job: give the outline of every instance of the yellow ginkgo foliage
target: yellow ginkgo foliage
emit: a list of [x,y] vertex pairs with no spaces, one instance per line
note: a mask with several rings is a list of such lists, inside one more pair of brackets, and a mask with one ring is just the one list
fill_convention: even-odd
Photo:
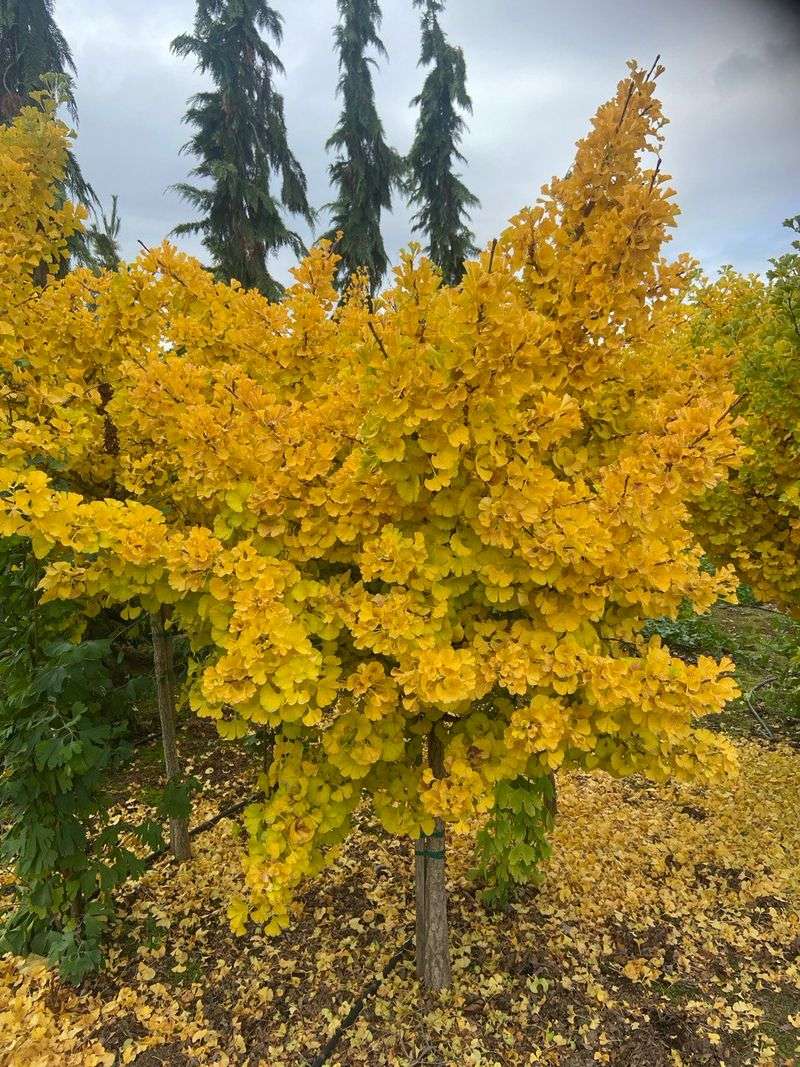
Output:
[[[415,246],[402,256],[391,287],[370,303],[365,284],[340,304],[333,283],[337,256],[324,241],[299,265],[282,304],[213,280],[198,263],[166,243],[113,275],[72,274],[38,289],[29,269],[43,249],[10,255],[8,245],[36,241],[52,201],[15,194],[10,172],[16,166],[35,185],[40,143],[65,137],[48,115],[27,111],[14,129],[0,132],[0,173],[7,189],[0,238],[3,402],[0,534],[24,533],[48,562],[44,595],[145,607],[171,604],[194,649],[190,703],[228,738],[268,724],[276,733],[273,763],[262,783],[266,800],[247,809],[249,902],[235,904],[231,917],[240,929],[250,916],[277,931],[288,922],[297,885],[327,861],[363,795],[392,834],[431,833],[436,818],[462,831],[491,806],[496,783],[569,765],[614,773],[713,780],[734,768],[727,741],[694,725],[695,718],[719,710],[735,691],[728,661],[687,664],[637,635],[647,617],[674,614],[685,598],[702,610],[734,588],[731,572],[705,573],[690,521],[691,503],[723,479],[737,452],[726,358],[675,347],[693,265],[685,256],[668,263],[661,253],[678,210],[657,161],[664,123],[653,76],[632,65],[613,99],[600,108],[567,176],[553,181],[448,288]],[[96,485],[105,470],[115,497],[73,491],[82,481]],[[434,743],[442,759],[435,775],[425,756]],[[52,236],[51,261],[71,219]]]
[[[741,577],[765,601],[777,604],[800,619],[800,240],[793,241],[794,250],[774,260],[765,280],[757,276],[742,277],[728,267],[714,283],[701,286],[696,294],[692,338],[696,347],[728,354],[738,394],[736,404],[744,459],[734,474],[698,501],[696,528],[712,558],[733,563]],[[800,228],[800,217],[786,222],[796,233]]]

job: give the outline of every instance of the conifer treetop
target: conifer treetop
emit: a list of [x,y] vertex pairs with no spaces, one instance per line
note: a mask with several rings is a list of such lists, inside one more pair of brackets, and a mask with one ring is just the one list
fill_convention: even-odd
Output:
[[461,112],[472,112],[472,103],[466,88],[466,66],[462,50],[449,43],[441,27],[438,17],[445,7],[441,0],[414,0],[415,6],[423,9],[420,66],[431,66],[421,91],[412,101],[412,105],[419,108],[415,139],[408,157],[407,193],[410,204],[417,209],[412,219],[415,230],[427,237],[426,251],[440,268],[447,284],[457,283],[463,274],[465,260],[475,253],[474,236],[468,226],[469,209],[479,205],[478,198],[468,189],[454,169],[455,164],[466,162],[459,146],[466,126]]
[[[184,120],[197,130],[183,148],[199,160],[192,172],[203,184],[180,183],[175,188],[200,214],[200,218],[177,226],[175,234],[201,234],[219,277],[257,288],[272,299],[279,298],[283,290],[267,269],[268,257],[286,246],[299,256],[306,250],[302,238],[285,224],[280,205],[312,226],[315,216],[307,200],[307,182],[301,166],[289,148],[283,97],[275,88],[274,78],[285,69],[269,41],[282,42],[282,16],[264,0],[199,0],[193,33],[178,36],[171,45],[179,56],[195,56],[199,70],[210,75],[216,88],[193,96]],[[279,197],[273,195],[269,187],[276,176],[280,183]]]
[[334,39],[339,58],[340,75],[337,90],[342,99],[342,111],[337,126],[325,145],[337,155],[329,170],[331,180],[337,191],[336,199],[330,204],[331,222],[328,237],[335,240],[340,262],[337,278],[340,288],[346,290],[357,273],[366,271],[372,292],[376,291],[386,272],[388,261],[380,227],[382,211],[391,209],[393,190],[400,185],[404,161],[386,142],[383,127],[376,108],[371,69],[376,63],[367,53],[370,48],[384,58],[387,52],[378,34],[382,14],[377,0],[338,0],[339,22],[334,30]]

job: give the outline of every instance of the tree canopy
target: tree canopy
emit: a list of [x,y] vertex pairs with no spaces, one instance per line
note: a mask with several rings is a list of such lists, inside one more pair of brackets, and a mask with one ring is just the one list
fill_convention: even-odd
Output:
[[[698,287],[692,337],[697,346],[714,347],[727,356],[738,394],[735,408],[743,458],[730,478],[716,487],[697,504],[697,528],[712,558],[732,563],[759,597],[800,617],[800,363],[800,240],[794,239],[793,250],[774,260],[765,280],[758,276],[743,277],[728,267],[715,282]],[[785,221],[792,233],[800,233],[800,217]]]
[[[21,108],[32,103],[30,92],[42,89],[41,76],[49,74],[74,75],[76,68],[69,45],[54,18],[54,0],[3,0],[0,10],[0,69],[3,73],[0,91],[0,121],[9,122],[18,114]],[[66,100],[67,108],[73,120],[77,120],[77,106],[70,88]]]
[[[283,98],[275,87],[275,77],[285,69],[269,41],[279,44],[282,38],[282,16],[264,0],[198,0],[194,32],[176,37],[171,46],[178,55],[195,57],[199,71],[209,74],[216,88],[195,94],[184,118],[196,130],[184,148],[199,160],[192,172],[203,184],[181,183],[175,187],[199,213],[199,219],[176,226],[176,234],[199,233],[211,255],[218,278],[257,288],[272,300],[281,296],[282,286],[269,274],[268,257],[286,246],[299,256],[306,250],[301,237],[287,226],[280,206],[312,225],[315,216],[307,200],[307,182],[301,166],[289,148]],[[280,182],[280,196],[273,195],[270,187],[276,177]]]
[[[726,357],[712,346],[699,355],[678,342],[693,265],[685,256],[669,263],[661,252],[677,212],[668,179],[648,156],[661,148],[663,119],[653,76],[632,64],[614,97],[600,108],[566,178],[554,179],[466,269],[459,286],[445,286],[433,264],[413,249],[402,257],[390,289],[370,301],[364,280],[341,303],[334,284],[340,262],[329,242],[321,242],[297,268],[283,303],[216,281],[194,260],[165,243],[116,273],[73,272],[30,299],[30,262],[53,262],[78,220],[73,208],[57,205],[47,178],[63,163],[66,131],[32,108],[4,136],[0,156],[0,299],[6,312],[0,350],[7,413],[0,442],[0,533],[26,535],[46,562],[45,597],[79,599],[89,612],[112,602],[133,613],[169,605],[192,645],[190,703],[229,739],[266,725],[275,730],[274,760],[261,781],[265,800],[246,809],[248,899],[230,907],[236,929],[250,917],[277,932],[289,922],[300,881],[329,861],[364,793],[388,832],[429,835],[439,821],[461,832],[492,807],[498,784],[563,766],[713,781],[736,765],[731,745],[694,721],[720,708],[735,691],[728,660],[686,663],[639,633],[646,618],[675,613],[686,598],[700,610],[734,589],[730,568],[708,574],[691,521],[691,504],[725,477],[738,449]],[[108,471],[120,492],[95,499],[60,487],[58,471]]]
[[459,148],[465,125],[461,112],[472,112],[472,103],[466,88],[466,66],[462,50],[449,43],[440,25],[439,16],[444,7],[443,0],[415,0],[415,6],[423,8],[420,66],[430,66],[421,91],[412,101],[412,105],[419,108],[415,138],[408,157],[407,189],[411,204],[417,209],[412,221],[415,229],[426,236],[426,251],[441,270],[448,285],[458,283],[463,274],[465,260],[475,252],[474,237],[468,226],[469,209],[478,206],[479,201],[467,188],[454,169],[456,164],[466,162]]
[[335,240],[338,258],[337,283],[345,291],[358,271],[366,271],[372,292],[376,291],[386,273],[388,262],[380,227],[382,211],[391,209],[393,189],[399,188],[404,166],[402,158],[386,143],[383,127],[376,108],[371,70],[374,60],[367,55],[369,48],[385,58],[386,52],[378,33],[381,17],[378,0],[338,0],[339,22],[334,31],[334,40],[339,59],[340,76],[337,88],[343,104],[339,121],[326,146],[337,154],[330,168],[331,180],[336,189],[336,197],[331,206],[330,239]]

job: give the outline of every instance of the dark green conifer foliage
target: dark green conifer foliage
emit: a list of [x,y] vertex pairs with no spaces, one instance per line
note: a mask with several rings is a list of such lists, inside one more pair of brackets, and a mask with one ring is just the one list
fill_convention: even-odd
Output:
[[[209,74],[216,88],[192,96],[184,121],[197,130],[184,148],[200,160],[191,174],[206,181],[202,187],[181,182],[176,188],[198,211],[201,218],[175,228],[178,234],[199,233],[212,257],[217,275],[224,280],[238,279],[244,286],[257,288],[271,299],[280,299],[283,287],[268,273],[268,256],[287,246],[298,256],[306,251],[301,237],[287,227],[280,205],[312,225],[315,217],[308,203],[306,179],[301,166],[289,148],[282,95],[276,91],[273,78],[285,68],[266,38],[279,45],[282,38],[282,17],[264,0],[198,0],[194,32],[176,37],[171,46],[178,55],[196,57],[198,69]],[[280,179],[280,201],[270,191],[273,177]]]
[[[0,0],[0,120],[7,123],[12,121],[23,107],[31,103],[30,92],[42,88],[41,76],[48,73],[63,74],[75,73],[75,64],[68,44],[55,21],[53,10],[55,0]],[[77,109],[71,92],[66,103],[72,119],[77,121]]]
[[343,104],[339,122],[325,147],[336,151],[336,158],[329,168],[331,180],[336,189],[336,198],[331,204],[331,227],[327,236],[334,238],[342,232],[335,251],[342,257],[338,280],[341,289],[345,290],[354,274],[361,269],[368,271],[372,292],[377,289],[386,271],[388,263],[380,227],[382,209],[391,210],[392,189],[401,185],[404,163],[402,157],[385,142],[383,127],[376,109],[371,71],[376,62],[366,54],[371,47],[381,56],[387,55],[377,31],[382,16],[377,0],[338,0],[339,23],[333,31],[340,72],[338,88]]
[[422,38],[420,66],[431,66],[420,93],[411,101],[419,110],[415,138],[408,159],[408,174],[406,185],[409,202],[416,210],[412,220],[414,229],[427,237],[427,253],[440,268],[446,284],[457,284],[463,275],[464,260],[474,253],[473,235],[468,226],[469,210],[480,202],[466,187],[454,169],[456,163],[465,161],[459,147],[465,126],[462,112],[472,112],[472,102],[466,90],[466,68],[462,50],[450,44],[441,28],[438,17],[444,6],[443,0],[414,0],[414,5],[423,8],[421,24]]
[[[54,0],[0,0],[0,123],[11,123],[22,108],[32,103],[31,92],[46,89],[52,92],[65,107],[72,120],[77,123],[77,110],[71,79],[76,70],[70,48],[54,17]],[[70,152],[64,192],[92,209],[97,202],[94,191],[84,178],[74,154]]]

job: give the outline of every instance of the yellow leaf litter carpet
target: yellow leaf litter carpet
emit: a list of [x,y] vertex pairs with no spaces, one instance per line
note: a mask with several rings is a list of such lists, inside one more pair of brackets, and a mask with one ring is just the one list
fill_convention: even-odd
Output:
[[[227,901],[241,889],[237,825],[227,820],[194,840],[194,859],[180,870],[162,861],[122,897],[106,971],[74,992],[49,974],[40,961],[0,958],[0,1063],[14,1067],[137,1064],[289,1067],[316,1062],[332,1035],[338,1035],[326,1064],[458,1065],[462,1067],[550,1064],[566,1067],[606,1062],[614,1067],[800,1064],[800,754],[789,748],[740,743],[741,778],[726,788],[650,784],[601,776],[559,776],[559,819],[545,881],[505,911],[487,914],[468,875],[472,856],[468,837],[454,839],[449,854],[454,985],[449,993],[423,998],[414,979],[410,948],[386,975],[383,971],[413,931],[411,847],[385,837],[366,811],[336,865],[309,886],[297,922],[279,938],[231,935],[226,914]],[[355,1020],[339,1034],[340,1025],[354,1006]]]

